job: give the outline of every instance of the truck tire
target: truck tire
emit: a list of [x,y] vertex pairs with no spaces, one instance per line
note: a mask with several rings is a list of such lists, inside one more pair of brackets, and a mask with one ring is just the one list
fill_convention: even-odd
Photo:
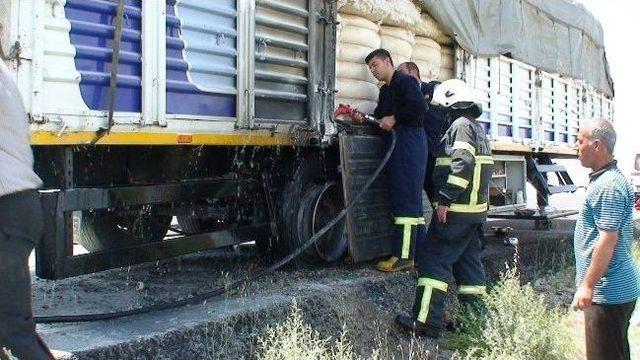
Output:
[[84,248],[90,252],[94,252],[142,244],[162,241],[170,226],[171,220],[171,216],[156,215],[153,211],[136,215],[120,215],[103,210],[93,210],[91,211],[83,211],[78,230],[78,241]]
[[[300,203],[300,207],[298,215],[298,232],[304,241],[308,240],[334,218],[338,215],[344,206],[342,189],[340,185],[334,182],[329,182],[322,184],[317,184],[307,189]],[[332,263],[338,261],[345,255],[348,245],[346,230],[346,222],[343,218],[338,224],[331,229],[322,237],[311,246],[305,253],[308,262],[325,263]]]
[[[273,245],[280,257],[287,255],[305,243],[312,235],[316,231],[322,226],[324,221],[317,217],[314,224],[314,210],[318,209],[318,198],[325,186],[322,172],[324,168],[320,153],[309,153],[301,160],[289,182],[285,186],[282,192],[279,230],[281,234],[279,243]],[[329,239],[328,243],[317,243],[306,250],[295,260],[295,264],[301,265],[335,261],[341,257],[346,251],[346,236],[342,237],[338,235],[345,223],[343,222],[337,226],[340,230],[335,230],[321,240]],[[342,204],[333,204],[332,208],[338,207],[336,214],[341,210]],[[327,196],[333,194],[326,191]]]
[[222,222],[216,222],[215,219],[205,219],[196,217],[188,216],[177,216],[177,221],[180,227],[181,231],[187,234],[195,234],[207,232],[214,231],[218,230],[222,228],[223,224]]

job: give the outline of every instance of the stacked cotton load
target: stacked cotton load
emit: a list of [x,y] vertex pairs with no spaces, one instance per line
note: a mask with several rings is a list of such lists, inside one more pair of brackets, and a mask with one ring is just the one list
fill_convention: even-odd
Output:
[[380,32],[381,40],[381,47],[390,52],[396,66],[404,62],[410,61],[413,50],[414,40],[415,36],[412,30],[421,22],[420,9],[409,0],[387,0],[387,6],[389,10],[389,14],[383,20]]
[[380,22],[389,15],[389,11],[388,0],[338,0],[337,4],[339,13],[342,14],[348,14],[358,16],[376,22]]
[[450,46],[454,44],[453,39],[447,35],[438,23],[427,13],[422,12],[421,16],[421,20],[418,24],[414,29],[417,36],[426,37],[435,40],[438,44],[443,45],[448,45]]
[[438,80],[442,81],[454,77],[454,58],[455,52],[453,47],[454,43],[453,39],[449,37],[435,20],[428,13],[422,13],[420,23],[415,27],[416,39],[412,61],[416,63],[420,69],[423,81]]
[[373,77],[364,61],[367,55],[372,51],[380,47],[381,43],[379,32],[379,26],[370,20],[363,17],[349,14],[340,14],[341,22],[338,39],[336,69],[336,96],[335,105],[348,104],[365,113],[372,113],[376,106],[378,94],[377,80]]
[[413,46],[415,42],[415,36],[413,32],[404,28],[383,25],[380,30],[381,46],[384,49],[390,52],[395,66],[399,65],[404,62],[410,61],[413,51]]
[[416,63],[420,71],[421,79],[426,82],[438,79],[441,66],[441,46],[434,40],[426,37],[416,36],[411,59],[412,62]]
[[421,22],[420,8],[414,4],[411,0],[387,0],[388,15],[383,20],[383,25],[389,26],[393,26],[408,29],[415,29]]
[[441,65],[438,80],[442,81],[454,78],[455,74],[454,75],[455,52],[454,48],[449,46],[441,46]]

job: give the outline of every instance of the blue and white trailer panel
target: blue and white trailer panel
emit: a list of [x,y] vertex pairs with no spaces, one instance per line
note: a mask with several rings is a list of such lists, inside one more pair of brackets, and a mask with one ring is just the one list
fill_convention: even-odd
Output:
[[[581,124],[596,117],[603,117],[613,121],[613,100],[600,93],[594,91],[582,81],[542,71],[526,64],[506,57],[484,58],[469,57],[469,61],[459,64],[458,76],[471,84],[477,92],[477,99],[483,106],[483,114],[479,120],[493,142],[494,149],[507,151],[528,152],[534,149],[542,149],[546,152],[568,155],[576,155],[574,148],[578,130]],[[459,57],[465,56],[461,51]]]
[[[330,97],[320,90],[326,87],[321,76],[333,67],[324,61],[326,24],[309,15],[327,11],[322,0],[176,0],[156,1],[126,0],[115,105],[114,128],[100,143],[163,143],[181,142],[223,144],[290,144],[289,135],[296,128],[318,131],[320,118],[328,113]],[[12,63],[32,122],[33,140],[36,144],[69,144],[89,142],[96,130],[107,127],[114,29],[117,0],[6,0],[7,11],[0,19],[4,29],[10,29],[2,44],[4,49],[17,41],[21,46],[20,60]]]

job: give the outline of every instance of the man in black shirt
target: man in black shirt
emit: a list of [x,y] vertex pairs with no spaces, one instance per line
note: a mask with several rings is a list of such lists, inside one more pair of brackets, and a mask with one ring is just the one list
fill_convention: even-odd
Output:
[[421,81],[419,68],[414,62],[406,62],[398,66],[398,70],[413,77],[419,83],[421,92],[425,99],[427,106],[427,110],[424,116],[424,129],[427,137],[429,154],[427,161],[424,189],[430,201],[434,198],[432,175],[435,166],[436,152],[443,135],[448,127],[444,112],[440,108],[433,106],[429,106],[436,86],[441,83],[438,81],[431,81],[427,83]]
[[427,142],[423,127],[423,118],[426,111],[426,104],[414,79],[405,74],[395,71],[392,59],[388,51],[378,48],[366,57],[366,62],[375,78],[385,83],[380,90],[378,105],[373,116],[380,120],[380,127],[387,131],[394,129],[397,135],[396,147],[387,166],[390,193],[395,229],[391,257],[377,264],[378,269],[385,272],[398,271],[413,268],[416,238],[425,236],[425,231],[421,192],[424,181],[427,156]]

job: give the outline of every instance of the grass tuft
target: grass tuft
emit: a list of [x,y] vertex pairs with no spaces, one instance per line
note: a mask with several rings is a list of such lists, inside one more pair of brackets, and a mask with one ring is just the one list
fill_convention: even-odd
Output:
[[447,340],[448,345],[460,351],[457,358],[472,359],[511,360],[528,359],[551,360],[573,359],[577,357],[578,351],[574,338],[570,314],[566,311],[547,308],[544,296],[536,293],[530,284],[521,285],[519,275],[515,269],[508,269],[501,277],[485,298],[485,309],[461,308],[457,319],[461,330]]
[[258,358],[262,360],[292,360],[297,359],[332,360],[349,360],[354,359],[353,348],[348,338],[347,332],[345,327],[336,341],[331,341],[331,338],[322,338],[318,332],[312,329],[312,327],[304,322],[302,311],[295,300],[291,307],[291,311],[287,319],[283,322],[267,328],[265,333],[258,340]]

